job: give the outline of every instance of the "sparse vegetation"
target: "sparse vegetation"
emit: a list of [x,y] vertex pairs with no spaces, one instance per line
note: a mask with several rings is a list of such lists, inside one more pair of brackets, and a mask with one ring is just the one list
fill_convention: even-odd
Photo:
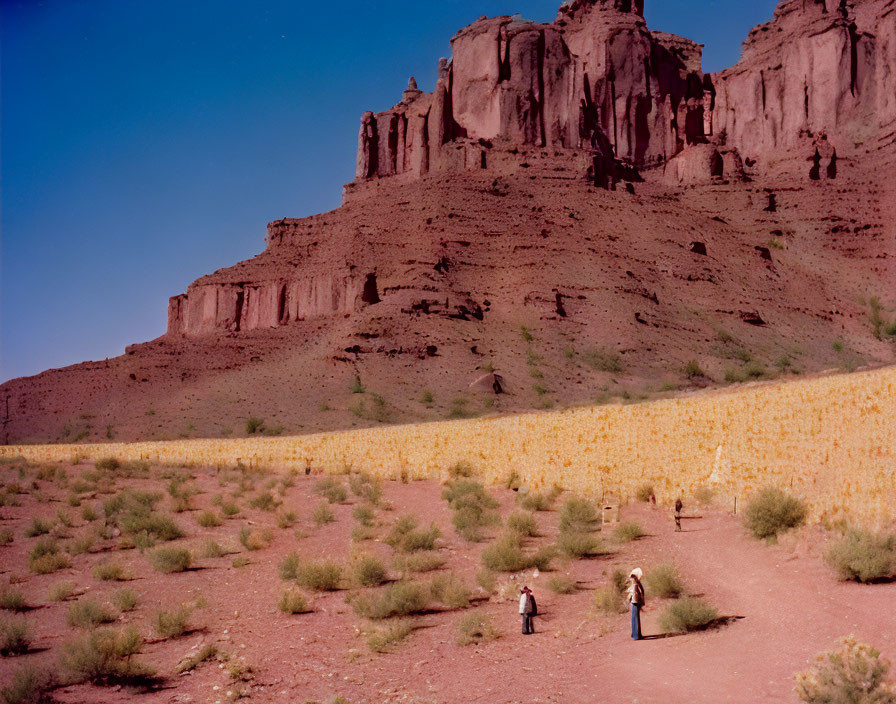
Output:
[[648,594],[653,597],[666,598],[677,598],[683,593],[683,587],[681,578],[675,566],[671,564],[662,564],[652,569],[645,574],[644,581]]
[[[494,510],[498,505],[497,501],[490,495],[478,481],[459,478],[449,483],[443,491],[442,496],[453,510],[452,522],[460,535],[470,541],[478,541],[483,539],[482,529],[486,527],[500,524],[500,517]],[[455,471],[462,464],[458,463],[454,467]]]
[[226,555],[228,551],[223,548],[219,543],[214,540],[209,538],[204,541],[201,546],[199,552],[199,557],[206,559],[218,558]]
[[354,595],[351,601],[352,607],[359,616],[371,619],[381,619],[418,613],[426,609],[429,602],[429,591],[423,584],[407,581],[399,581],[378,590],[367,591]]
[[31,552],[29,558],[29,569],[36,574],[47,574],[70,566],[71,562],[67,555],[63,554],[60,550],[56,541],[51,538],[46,537],[40,539]]
[[597,588],[593,594],[592,601],[595,610],[601,613],[612,614],[623,613],[628,609],[623,594],[623,590],[621,590],[613,583]]
[[109,560],[97,564],[92,569],[92,573],[95,578],[102,581],[124,581],[132,578],[127,574],[122,565],[113,561]]
[[621,543],[630,542],[639,539],[645,535],[644,531],[640,524],[634,521],[628,521],[618,524],[614,531],[614,538]]
[[175,670],[175,674],[180,674],[194,670],[200,664],[215,657],[218,653],[218,648],[216,644],[212,643],[206,643],[196,652],[187,656],[179,662]]
[[62,581],[52,584],[48,592],[48,600],[55,602],[60,602],[68,600],[75,595],[76,591],[75,585],[69,581]]
[[828,563],[835,568],[842,580],[853,580],[865,583],[896,579],[896,534],[879,534],[859,529],[849,529],[841,540],[830,548],[826,556]]
[[701,599],[693,597],[688,597],[671,602],[659,618],[659,625],[662,630],[669,633],[688,632],[703,629],[719,617],[716,609]]
[[189,626],[189,622],[192,612],[191,608],[186,605],[181,605],[175,609],[168,611],[163,610],[156,612],[153,618],[153,625],[156,632],[163,639],[177,638],[185,634],[188,630]]
[[603,348],[594,348],[587,351],[583,354],[582,358],[588,366],[597,371],[613,374],[621,373],[624,369],[624,365],[619,354],[617,352]]
[[522,536],[537,536],[537,525],[533,515],[529,513],[515,512],[510,515],[507,520],[507,528],[518,533]]
[[367,640],[368,646],[372,652],[380,653],[388,651],[392,646],[408,637],[412,632],[414,628],[412,621],[408,619],[399,619],[383,627],[377,628],[369,635]]
[[635,498],[641,502],[650,502],[651,498],[655,496],[653,484],[645,483],[638,486],[635,493]]
[[416,552],[405,555],[396,555],[393,561],[393,565],[396,570],[405,573],[414,572],[418,573],[434,571],[442,567],[446,562],[445,558],[435,552]]
[[456,641],[458,645],[463,646],[495,640],[500,637],[500,633],[493,623],[488,615],[474,611],[462,617],[458,622],[457,627],[458,634]]
[[278,603],[278,607],[281,612],[288,614],[293,614],[306,613],[310,611],[307,598],[300,592],[294,589],[285,589],[281,594]]
[[52,670],[45,665],[39,667],[27,665],[13,673],[11,682],[7,685],[0,687],[0,701],[4,704],[53,704],[53,699],[49,692],[55,683],[55,675]]
[[47,534],[53,529],[53,521],[49,519],[43,519],[36,517],[34,517],[24,533],[26,537],[35,537]]
[[418,521],[415,516],[407,514],[399,517],[386,537],[384,541],[396,550],[403,552],[411,552],[421,550],[432,550],[435,546],[435,542],[441,534],[434,522],[428,529],[418,529]]
[[569,530],[559,533],[557,540],[557,547],[568,557],[578,559],[599,555],[603,553],[603,547],[599,538],[590,533],[582,531],[576,531]]
[[24,595],[20,590],[11,588],[4,588],[0,593],[0,609],[17,612],[25,611],[27,609]]
[[775,539],[780,533],[800,525],[804,522],[807,514],[807,507],[803,502],[774,487],[765,487],[750,499],[745,508],[745,524],[748,529],[757,539]]
[[549,589],[558,594],[569,594],[575,592],[577,588],[576,581],[567,575],[561,575],[557,574],[550,577],[547,583]]
[[246,419],[245,428],[247,434],[250,435],[263,431],[265,424],[264,419],[256,417],[250,417]]
[[189,549],[171,546],[163,546],[155,549],[147,553],[147,558],[153,568],[162,573],[167,574],[185,571],[192,565],[193,556]]
[[521,492],[517,494],[517,501],[522,508],[534,511],[550,511],[555,500],[563,491],[555,486],[551,491],[546,493],[534,492]]
[[872,646],[860,643],[851,635],[840,640],[838,649],[817,655],[809,670],[797,673],[795,690],[799,698],[808,704],[893,704],[896,700],[896,686],[886,682],[890,666],[887,660],[880,657],[880,652]]
[[203,527],[208,528],[217,527],[223,524],[223,520],[216,512],[209,510],[204,510],[197,517],[197,524]]
[[135,628],[130,627],[122,631],[110,629],[102,629],[91,631],[80,638],[64,645],[64,650],[61,662],[64,669],[71,674],[76,681],[89,681],[100,684],[108,684],[144,680],[152,675],[152,669],[132,657],[139,652],[142,646],[142,640]]
[[386,581],[388,574],[386,569],[381,560],[373,555],[367,554],[363,554],[356,557],[352,562],[351,568],[352,572],[353,580],[357,585],[364,587],[377,586]]
[[706,376],[698,361],[693,359],[688,361],[683,370],[684,375],[689,379],[705,378]]
[[112,593],[112,602],[120,612],[128,612],[133,610],[136,606],[138,602],[138,596],[136,592],[128,588],[121,588]]
[[114,622],[118,616],[107,606],[91,598],[86,598],[73,603],[69,608],[67,619],[69,626],[81,628],[93,628],[99,625]]
[[312,513],[312,519],[316,526],[321,526],[333,522],[336,517],[326,501],[322,501],[316,505]]
[[258,529],[251,528],[244,526],[240,529],[239,540],[245,549],[251,551],[255,551],[263,549],[269,546],[273,538],[273,533],[270,528]]
[[0,655],[5,656],[18,655],[26,653],[30,650],[32,633],[29,625],[25,619],[21,617],[5,617],[0,617]]
[[430,591],[432,598],[450,609],[459,609],[469,607],[471,594],[470,590],[457,576],[452,573],[448,572],[439,575],[433,578],[430,584]]
[[307,589],[317,591],[334,591],[339,589],[342,577],[343,569],[342,565],[334,561],[327,559],[300,561],[296,571],[296,582]]
[[564,503],[560,513],[559,530],[563,532],[585,532],[594,530],[600,519],[596,509],[593,503],[580,497],[572,496]]

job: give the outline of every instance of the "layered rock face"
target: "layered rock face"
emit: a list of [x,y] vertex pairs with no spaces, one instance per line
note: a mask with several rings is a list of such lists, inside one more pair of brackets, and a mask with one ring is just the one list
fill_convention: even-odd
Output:
[[739,149],[744,157],[769,162],[794,154],[810,157],[814,148],[842,154],[876,149],[892,143],[896,126],[896,3],[892,0],[782,0],[771,22],[754,28],[744,44],[741,62],[715,77],[716,103],[712,116],[712,133]]
[[513,17],[481,18],[452,38],[452,61],[440,60],[437,85],[432,93],[419,92],[413,79],[399,104],[382,113],[364,113],[359,135],[356,180],[405,174],[412,178],[429,172],[489,168],[489,151],[496,144],[605,152],[637,168],[659,164],[689,144],[703,140],[713,89],[701,72],[701,46],[674,35],[649,32],[643,17],[643,2],[623,0],[577,0],[562,6],[554,23],[541,24]]

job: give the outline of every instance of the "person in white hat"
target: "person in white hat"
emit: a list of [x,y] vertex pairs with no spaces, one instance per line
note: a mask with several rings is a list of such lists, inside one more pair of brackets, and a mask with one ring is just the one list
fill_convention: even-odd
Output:
[[533,616],[538,612],[532,592],[528,586],[522,586],[520,590],[519,612],[522,617],[522,634],[534,634]]
[[640,613],[645,604],[645,595],[644,588],[641,582],[643,571],[639,568],[634,568],[629,575],[629,586],[626,593],[629,602],[630,600],[632,632],[631,636],[633,640],[641,640],[643,637],[641,632]]

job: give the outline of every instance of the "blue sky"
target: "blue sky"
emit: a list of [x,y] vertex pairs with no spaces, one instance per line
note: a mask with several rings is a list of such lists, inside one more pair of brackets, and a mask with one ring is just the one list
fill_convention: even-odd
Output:
[[[554,18],[559,0],[446,0],[420,3],[343,0],[339,4],[280,0],[0,0],[0,380],[122,353],[126,344],[152,339],[165,332],[167,297],[183,292],[193,279],[261,252],[266,222],[285,216],[298,217],[338,207],[342,184],[353,178],[358,119],[364,109],[382,110],[396,102],[412,73],[423,90],[432,90],[438,57],[450,55],[449,37],[479,16],[519,13],[542,22]],[[646,0],[649,27],[680,34],[705,44],[704,70],[718,70],[735,63],[749,27],[771,18],[775,0]]]

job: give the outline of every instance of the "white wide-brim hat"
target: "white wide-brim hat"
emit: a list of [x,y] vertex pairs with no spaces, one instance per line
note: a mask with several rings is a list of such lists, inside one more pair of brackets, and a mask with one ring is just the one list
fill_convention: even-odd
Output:
[[642,568],[636,568],[631,571],[630,576],[630,577],[633,576],[640,581],[642,579],[643,573],[641,569]]

